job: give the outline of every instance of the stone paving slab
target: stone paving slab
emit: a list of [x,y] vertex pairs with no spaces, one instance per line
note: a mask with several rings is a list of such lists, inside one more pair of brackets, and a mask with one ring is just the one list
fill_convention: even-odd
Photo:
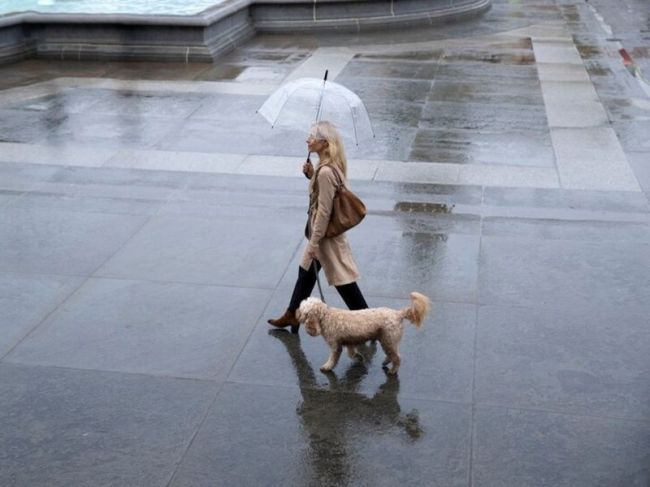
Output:
[[650,209],[650,203],[642,193],[638,192],[621,191],[617,192],[612,191],[608,192],[581,190],[581,191],[558,189],[488,188],[483,189],[483,203],[487,205],[494,205],[502,207],[528,207],[589,210],[594,211],[611,211],[620,214],[625,212],[634,213],[647,213]]
[[166,485],[202,420],[219,387],[217,383],[162,378],[140,375],[41,367],[20,366],[3,363],[0,367],[0,419],[3,425],[0,435],[0,484],[8,486],[43,485],[62,487],[73,485],[111,486],[116,485]]
[[115,115],[98,113],[96,114],[80,116],[72,114],[50,129],[46,138],[47,142],[53,145],[78,145],[95,148],[125,148],[149,149],[154,147],[162,141],[167,139],[170,133],[175,133],[180,129],[177,121],[164,118],[149,118],[146,122],[133,113],[127,115],[123,114]]
[[467,102],[491,104],[496,106],[505,105],[522,105],[539,106],[543,105],[543,99],[540,91],[537,86],[532,87],[516,82],[504,80],[496,86],[482,81],[472,80],[453,81],[449,80],[435,80],[427,99],[431,101],[445,101],[463,103]]
[[4,190],[0,190],[0,207],[7,205],[13,202],[20,197],[23,193],[22,191]]
[[[557,414],[541,411],[531,411],[483,407],[478,407],[476,411],[476,425],[474,433],[474,454],[473,485],[514,487],[524,485],[552,485],[560,487],[584,487],[616,485],[642,485],[648,478],[647,461],[650,449],[648,425],[634,422]],[[512,462],[511,458],[519,454],[523,448],[527,452],[528,462]]]
[[104,168],[68,167],[59,167],[56,172],[45,181],[40,186],[51,186],[63,189],[68,188],[72,191],[85,195],[100,194],[102,189],[108,189],[116,192],[132,190],[130,193],[150,196],[150,191],[160,198],[166,198],[176,190],[183,188],[189,176],[188,174],[163,171],[149,171],[137,169],[115,168]]
[[646,153],[650,152],[650,139],[646,135],[650,129],[650,121],[639,120],[631,121],[615,121],[612,125],[618,136],[622,147],[629,152],[633,152]]
[[536,61],[540,63],[550,63],[573,64],[580,65],[583,63],[579,53],[570,39],[562,41],[536,39],[533,46]]
[[553,128],[550,133],[556,153],[556,160],[561,183],[563,187],[578,189],[602,189],[606,185],[610,190],[631,191],[639,191],[639,186],[614,131],[607,127],[592,127],[594,128],[575,129]]
[[9,201],[6,205],[8,209],[20,209],[35,212],[53,210],[60,210],[66,212],[107,214],[118,215],[135,215],[150,216],[159,212],[165,203],[166,198],[141,194],[135,196],[132,190],[117,192],[104,188],[100,192],[94,188],[85,188],[82,192],[75,187],[71,188],[67,185],[53,184],[44,184],[33,190]]
[[320,48],[315,50],[310,57],[294,70],[285,80],[285,82],[291,81],[299,78],[306,77],[321,79],[323,78],[326,70],[329,70],[328,79],[334,81],[345,68],[348,63],[354,56],[354,51],[344,47],[342,48]]
[[33,330],[37,325],[78,287],[82,284],[84,279],[79,277],[51,276],[42,274],[33,276],[6,273],[0,276],[0,304],[4,312],[0,322],[3,332],[0,338],[0,357],[4,357],[14,346]]
[[148,217],[144,216],[81,213],[55,210],[5,208],[0,215],[0,239],[7,244],[0,247],[0,271],[33,274],[55,274],[73,276],[85,276],[91,274],[140,229]]
[[227,117],[232,120],[250,120],[256,113],[266,100],[267,96],[249,95],[242,95],[234,96],[227,94],[212,95],[208,98],[202,96],[201,106],[191,114],[191,119],[213,119],[218,120]]
[[109,279],[90,279],[80,289],[5,358],[4,362],[83,369],[117,371],[153,375],[207,379],[221,381],[225,379],[268,299],[269,291],[247,288],[202,286],[172,283],[158,283]]
[[551,212],[544,211],[537,217],[528,213],[524,215],[515,215],[485,216],[482,221],[482,234],[488,236],[533,239],[567,240],[576,241],[624,241],[645,242],[650,239],[650,231],[646,212],[643,217],[634,213],[630,221],[620,218],[621,214],[613,214],[597,212],[584,212],[576,214],[576,219],[561,219],[559,211]]
[[458,181],[461,184],[479,184],[487,186],[504,186],[523,187],[554,188],[558,187],[557,176],[554,168],[530,168],[507,166],[467,165],[460,165]]
[[[3,160],[0,164],[0,187],[5,191],[14,191],[21,192],[33,189],[42,181],[47,179],[60,170],[60,167],[15,163]],[[1,155],[0,159],[3,159]]]
[[557,99],[554,100],[550,99],[546,108],[549,126],[553,128],[571,128],[594,127],[600,127],[606,124],[608,120],[606,112],[602,105],[599,101],[594,101],[572,100],[569,101]]
[[422,63],[418,64],[396,61],[389,64],[381,64],[374,62],[355,59],[349,62],[340,75],[345,78],[382,78],[417,81],[418,80],[433,80],[439,69],[438,65],[433,63]]
[[[247,212],[247,219],[233,220],[232,216],[225,215],[208,219],[196,217],[163,215],[154,217],[125,245],[96,272],[96,276],[126,279],[146,279],[156,281],[177,282],[271,289],[275,286],[286,268],[286,263],[294,253],[301,236],[296,234],[296,218],[279,223],[272,220],[270,212],[260,209],[254,212]],[[304,224],[304,212],[298,220]],[[160,242],[166,242],[161,248]]]
[[[647,305],[640,303],[624,307],[595,305],[592,309],[535,310],[509,307],[481,306],[478,315],[475,393],[478,401],[486,404],[515,405],[522,408],[563,412],[592,416],[645,421],[650,410],[644,398],[647,385],[646,372],[650,364],[646,352],[650,339],[650,335],[645,326]],[[619,356],[617,350],[625,350],[624,356]],[[622,328],[626,330],[625,334],[619,333]]]
[[551,101],[564,102],[566,104],[575,101],[585,102],[590,101],[594,102],[599,101],[598,95],[592,83],[588,81],[570,81],[542,80],[542,89],[545,102]]
[[[306,157],[305,143],[306,135],[304,130],[294,130],[278,128],[272,128],[260,117],[256,119],[240,120],[230,120],[224,119],[216,120],[190,119],[186,121],[180,121],[161,137],[152,141],[151,148],[158,150],[181,152],[230,153],[239,153],[267,155],[290,156],[288,155]],[[136,148],[142,148],[141,144]]]
[[[420,485],[424,477],[430,485],[458,486],[467,485],[468,469],[470,411],[468,406],[442,402],[396,399],[396,390],[400,384],[387,378],[385,385],[370,396],[353,392],[340,394],[323,390],[250,386],[238,384],[227,384],[219,396],[201,429],[171,482],[172,486],[211,486],[217,477],[225,485],[336,485],[347,479],[355,483],[370,483],[374,485]],[[299,374],[308,382],[309,370],[300,370]]]
[[536,308],[551,305],[569,309],[581,309],[590,307],[595,303],[606,303],[611,306],[635,306],[643,303],[650,290],[650,278],[645,271],[650,259],[650,244],[627,241],[537,241],[521,238],[507,238],[482,236],[481,243],[479,286],[479,302],[518,305]]
[[589,82],[590,78],[588,73],[585,69],[584,65],[563,63],[551,63],[537,62],[536,66],[539,75],[540,81],[545,82],[549,81],[560,82]]
[[402,163],[393,161],[380,163],[375,178],[378,181],[398,181],[411,182],[434,181],[440,184],[453,184],[458,181],[459,167],[453,164],[441,163],[435,165],[416,163]]
[[170,151],[119,150],[112,154],[110,158],[102,163],[106,167],[117,167],[150,170],[178,171],[212,173],[235,173],[247,156],[243,154],[226,154],[222,153],[212,154],[206,153]]
[[630,164],[641,187],[646,194],[650,194],[650,163],[648,163],[649,158],[649,154],[639,152],[637,153],[632,153],[627,155]]
[[78,146],[74,147],[67,145],[59,146],[5,142],[0,144],[2,151],[2,158],[16,163],[64,165],[95,167],[99,167],[115,155],[115,150],[96,147],[91,148]]
[[426,162],[435,161],[444,161],[450,163],[465,164],[512,165],[547,167],[554,167],[554,153],[549,135],[533,133],[528,131],[488,132],[477,133],[473,130],[455,129],[427,129],[421,128],[417,133],[409,155],[409,160]]
[[507,132],[519,130],[528,130],[532,132],[537,132],[547,130],[548,124],[544,107],[520,107],[513,105],[503,105],[499,106],[477,103],[428,102],[423,107],[420,123],[421,128],[439,129],[446,128],[470,130],[481,132],[490,131]]

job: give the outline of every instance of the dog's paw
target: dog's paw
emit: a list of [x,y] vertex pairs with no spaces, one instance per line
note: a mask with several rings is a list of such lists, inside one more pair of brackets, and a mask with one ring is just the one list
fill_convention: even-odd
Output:
[[398,369],[394,367],[391,368],[387,370],[387,374],[391,375],[392,376],[397,375],[398,371]]
[[325,365],[324,365],[320,367],[320,371],[324,373],[327,373],[332,371],[332,367],[329,367]]

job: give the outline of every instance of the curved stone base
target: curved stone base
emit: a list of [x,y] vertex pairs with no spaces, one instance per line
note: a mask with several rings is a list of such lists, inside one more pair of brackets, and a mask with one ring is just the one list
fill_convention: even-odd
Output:
[[380,29],[388,27],[405,27],[427,25],[438,23],[462,20],[480,15],[490,8],[491,0],[400,0],[371,2],[343,0],[311,2],[263,0],[258,0],[250,8],[251,13],[256,30],[263,32],[303,32],[324,31],[355,32]]
[[88,60],[152,60],[209,62],[254,36],[256,32],[357,31],[397,26],[424,25],[459,20],[485,12],[490,6],[490,0],[390,0],[372,1],[344,0],[233,0],[193,16],[170,16],[51,14],[24,13],[0,18],[0,64],[11,62],[28,57]]

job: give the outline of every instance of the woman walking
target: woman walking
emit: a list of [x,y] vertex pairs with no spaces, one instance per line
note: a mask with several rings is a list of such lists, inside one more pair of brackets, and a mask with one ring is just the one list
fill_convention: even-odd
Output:
[[340,183],[346,185],[347,165],[344,148],[338,130],[329,122],[323,121],[315,124],[307,140],[308,150],[319,154],[319,162],[315,170],[308,160],[303,167],[303,172],[310,181],[309,188],[310,204],[306,236],[308,240],[298,271],[298,276],[288,308],[280,318],[267,320],[269,324],[281,328],[291,326],[292,333],[297,333],[299,324],[295,314],[302,300],[310,296],[316,282],[315,262],[318,270],[323,269],[329,284],[334,286],[350,310],[366,309],[368,306],[356,282],[360,276],[345,233],[329,238],[325,236],[332,209],[333,200]]

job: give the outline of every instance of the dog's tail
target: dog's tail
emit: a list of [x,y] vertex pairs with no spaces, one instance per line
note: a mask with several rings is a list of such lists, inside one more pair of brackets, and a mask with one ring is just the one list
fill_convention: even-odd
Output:
[[417,292],[413,292],[410,294],[411,300],[411,306],[401,309],[400,315],[402,319],[406,319],[412,322],[416,327],[420,328],[424,320],[430,309],[431,303],[428,297],[422,294]]

